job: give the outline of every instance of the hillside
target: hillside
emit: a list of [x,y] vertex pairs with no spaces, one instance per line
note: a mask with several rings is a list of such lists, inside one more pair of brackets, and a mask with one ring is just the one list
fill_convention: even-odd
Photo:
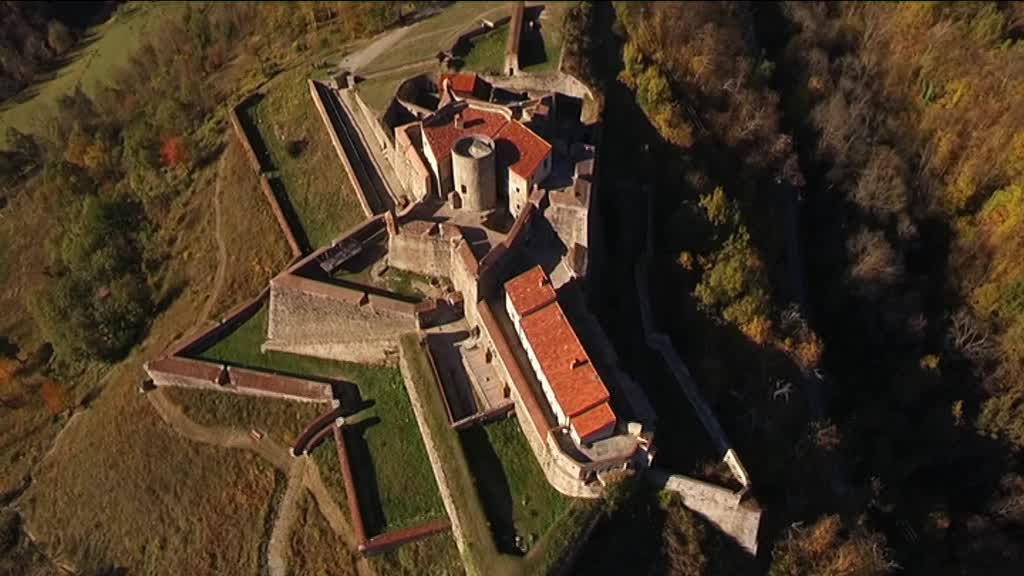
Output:
[[[758,563],[773,574],[886,573],[898,566],[913,573],[1012,573],[1024,553],[1018,542],[1024,496],[1021,467],[1023,310],[1018,304],[1024,259],[1021,184],[1024,117],[1016,104],[1024,93],[1024,48],[1018,4],[620,3],[593,6],[584,19],[594,32],[578,41],[574,66],[604,90],[605,106],[622,119],[608,124],[610,142],[648,143],[647,151],[604,152],[603,175],[629,182],[631,193],[615,197],[606,208],[610,233],[620,238],[646,217],[642,190],[650,189],[656,266],[651,295],[662,321],[750,467],[756,499],[771,512],[762,540],[773,543]],[[638,252],[617,244],[609,265],[627,275]],[[700,469],[700,457],[660,453],[661,461]],[[608,287],[609,322],[629,325],[613,315],[622,292]],[[832,547],[843,551],[833,558],[812,552]],[[602,29],[613,41],[596,43]]]

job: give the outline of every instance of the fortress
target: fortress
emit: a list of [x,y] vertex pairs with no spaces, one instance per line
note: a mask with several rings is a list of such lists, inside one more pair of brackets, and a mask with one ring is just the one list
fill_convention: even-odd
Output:
[[[359,363],[405,363],[399,338],[415,331],[425,343],[451,427],[458,429],[514,413],[548,482],[562,494],[579,498],[599,498],[610,480],[646,470],[654,459],[655,414],[640,386],[618,367],[616,353],[586,303],[590,249],[600,230],[592,208],[599,129],[582,121],[582,99],[555,92],[530,95],[506,90],[474,74],[446,73],[434,78],[422,74],[402,81],[382,113],[373,113],[348,85],[350,76],[326,84],[309,80],[310,93],[369,218],[328,245],[301,257],[274,278],[260,300],[267,308],[267,332],[261,349]],[[251,304],[206,333],[177,346],[145,366],[154,385],[191,387],[319,402],[341,402],[329,385],[295,378],[267,377],[189,357],[189,352],[242,322]],[[713,516],[723,508],[744,546],[754,550],[760,513],[737,512],[748,479],[733,451],[725,458],[744,488],[737,492],[678,475],[667,478],[664,485],[683,494],[688,506]],[[398,290],[388,279],[404,278],[412,289]],[[418,418],[423,407],[409,389]],[[354,130],[361,119],[370,129]],[[457,534],[456,518],[445,501]],[[277,217],[287,235],[287,222]]]

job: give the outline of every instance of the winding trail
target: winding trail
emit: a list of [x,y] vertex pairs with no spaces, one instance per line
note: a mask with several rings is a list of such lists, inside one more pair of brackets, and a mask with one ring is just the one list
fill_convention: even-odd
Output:
[[270,576],[286,576],[288,559],[289,539],[294,526],[298,511],[297,506],[301,499],[304,489],[303,482],[307,459],[303,458],[296,458],[293,462],[288,474],[287,486],[275,520],[267,549],[267,565]]
[[[288,449],[266,434],[258,441],[246,432],[231,428],[203,426],[190,418],[158,387],[146,395],[162,420],[180,435],[193,441],[228,448],[244,449],[255,453],[269,462],[277,469],[288,474],[287,487],[275,521],[267,551],[267,563],[271,576],[286,575],[290,536],[297,516],[297,507],[305,488],[312,495],[320,512],[335,533],[342,538],[351,551],[357,551],[358,545],[353,530],[346,515],[331,496],[316,465],[311,464],[308,456],[293,458]],[[357,554],[353,554],[359,576],[375,576],[375,572],[365,558]]]
[[225,281],[227,256],[227,250],[223,235],[223,220],[221,204],[221,192],[224,166],[229,152],[225,151],[222,155],[218,165],[213,199],[215,224],[215,239],[217,246],[217,267],[213,287],[199,316],[201,320],[208,320],[214,304],[218,300]]
[[158,388],[147,393],[147,397],[163,421],[170,426],[180,435],[197,442],[230,448],[236,448],[248,450],[262,457],[282,472],[289,472],[292,465],[292,458],[286,448],[267,435],[260,440],[256,440],[246,432],[230,428],[202,426],[191,419],[165,395],[162,389]]

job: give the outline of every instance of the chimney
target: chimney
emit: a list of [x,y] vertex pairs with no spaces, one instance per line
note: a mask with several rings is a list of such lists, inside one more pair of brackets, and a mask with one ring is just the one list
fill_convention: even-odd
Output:
[[454,121],[456,129],[462,130],[464,127],[463,117],[461,112],[457,112],[455,115],[455,119]]
[[581,358],[572,358],[570,365],[570,369],[575,369],[582,366],[586,363],[586,360]]

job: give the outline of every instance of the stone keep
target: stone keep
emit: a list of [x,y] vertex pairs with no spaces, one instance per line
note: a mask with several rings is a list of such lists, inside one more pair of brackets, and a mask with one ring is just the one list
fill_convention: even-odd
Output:
[[497,202],[495,145],[492,139],[484,135],[472,134],[459,139],[453,144],[452,157],[453,178],[456,193],[460,196],[462,209],[470,211],[483,211],[495,209]]

